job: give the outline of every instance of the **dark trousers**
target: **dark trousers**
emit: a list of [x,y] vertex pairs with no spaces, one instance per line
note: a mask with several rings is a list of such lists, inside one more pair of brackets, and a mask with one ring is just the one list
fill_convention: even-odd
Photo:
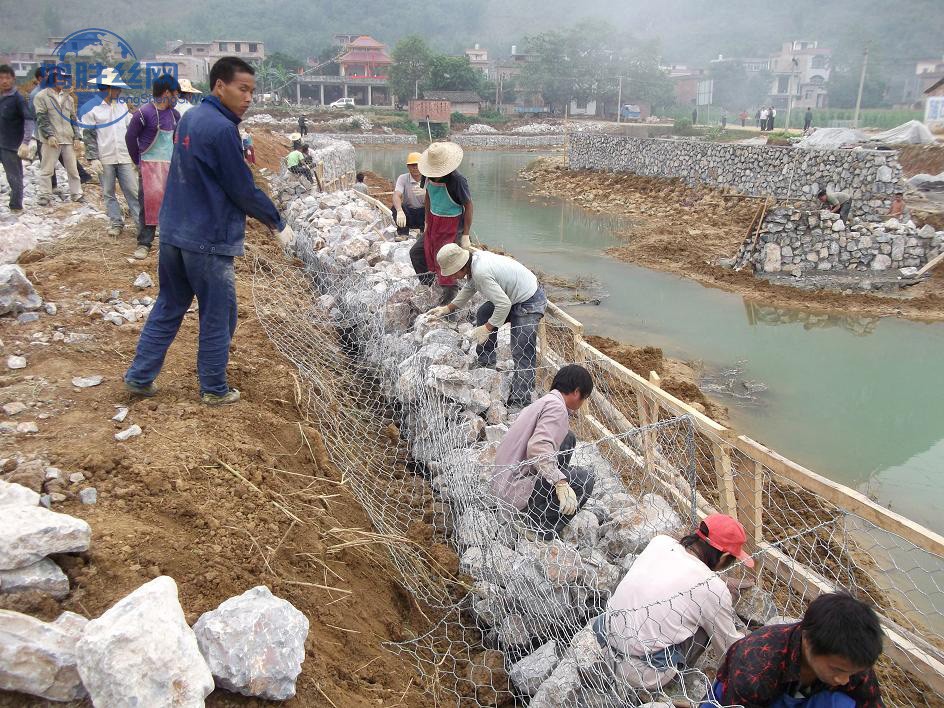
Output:
[[144,246],[150,249],[154,240],[156,232],[156,225],[147,225],[145,222],[145,200],[143,184],[139,168],[138,173],[138,183],[139,205],[138,224],[137,245]]
[[[537,475],[534,489],[523,512],[529,525],[539,530],[560,532],[574,516],[561,514],[558,498],[552,484],[542,477]],[[577,496],[577,512],[583,507],[591,494],[595,483],[595,478],[592,472],[584,468],[571,466],[570,462],[576,443],[576,438],[572,431],[567,433],[558,454],[558,466]]]
[[304,136],[308,134],[307,124],[299,124],[299,131],[302,136]]
[[[424,235],[422,232],[416,240],[409,252],[411,263],[416,274],[422,284],[431,285],[435,282],[435,273],[431,272],[426,260],[424,248]],[[425,219],[425,209],[424,211],[424,221]]]
[[852,206],[852,200],[850,199],[841,205],[839,212],[840,217],[844,223],[848,223],[850,213]]
[[[406,226],[402,228],[397,227],[397,233],[401,235],[407,235],[410,229],[418,229],[423,230],[425,227],[425,207],[420,207],[416,208],[403,205],[403,211],[406,216]],[[395,224],[398,212],[395,207],[390,207]],[[425,269],[425,256],[422,263]],[[422,244],[419,249],[422,251]]]
[[[535,384],[537,355],[536,349],[538,324],[543,316],[547,302],[543,287],[539,285],[534,295],[526,301],[513,305],[506,320],[511,326],[511,349],[515,366],[508,405],[529,405]],[[478,365],[491,367],[496,366],[497,330],[491,333],[485,344],[477,346]],[[477,309],[475,320],[477,326],[484,325],[494,314],[494,304],[487,301]]]
[[237,322],[237,308],[233,257],[187,251],[167,244],[161,244],[158,271],[160,289],[155,304],[141,333],[134,360],[125,375],[125,380],[140,385],[147,385],[155,379],[160,372],[168,349],[177,333],[195,295],[199,306],[199,343],[197,367],[201,393],[226,394],[228,390],[226,371],[230,344]]
[[0,159],[11,191],[9,205],[10,209],[22,209],[23,205],[22,201],[23,197],[23,165],[21,160],[18,155],[16,150],[0,148]]

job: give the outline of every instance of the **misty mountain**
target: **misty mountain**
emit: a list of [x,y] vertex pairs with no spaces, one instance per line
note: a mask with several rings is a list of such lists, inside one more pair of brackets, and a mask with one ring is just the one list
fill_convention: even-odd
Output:
[[269,52],[278,51],[302,58],[318,54],[336,32],[370,34],[391,45],[408,34],[420,34],[438,51],[460,52],[478,41],[494,57],[507,56],[513,43],[523,48],[527,36],[594,18],[642,40],[657,40],[664,62],[701,65],[718,55],[766,56],[791,39],[813,39],[833,49],[835,65],[857,65],[864,46],[871,48],[870,66],[878,73],[891,74],[913,60],[944,55],[944,0],[794,0],[788,3],[776,0],[581,0],[439,0],[435,3],[392,2],[388,0],[204,0],[162,0],[158,4],[123,0],[87,0],[81,3],[64,3],[59,0],[0,0],[0,11],[4,19],[0,51],[44,46],[46,36],[64,34],[89,26],[104,27],[124,36],[140,55],[160,50],[167,39],[261,39]]

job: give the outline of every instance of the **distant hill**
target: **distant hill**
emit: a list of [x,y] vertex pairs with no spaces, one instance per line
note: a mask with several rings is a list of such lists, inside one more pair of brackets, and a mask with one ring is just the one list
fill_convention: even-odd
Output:
[[27,49],[43,45],[47,35],[63,34],[88,26],[102,26],[124,36],[139,54],[161,49],[165,39],[262,39],[270,51],[281,51],[301,58],[318,53],[336,32],[364,32],[390,44],[414,32],[438,49],[456,53],[478,41],[494,56],[507,56],[513,43],[522,46],[526,35],[566,26],[593,17],[642,39],[659,39],[664,59],[677,63],[703,64],[717,55],[767,55],[790,39],[815,39],[835,50],[835,63],[857,64],[864,44],[871,45],[871,65],[876,72],[890,74],[917,59],[944,55],[944,0],[790,0],[657,0],[484,0],[439,0],[435,3],[393,2],[389,0],[204,0],[165,0],[151,5],[129,0],[87,0],[81,3],[63,3],[53,0],[26,2],[0,0],[0,12],[4,19],[0,50]]

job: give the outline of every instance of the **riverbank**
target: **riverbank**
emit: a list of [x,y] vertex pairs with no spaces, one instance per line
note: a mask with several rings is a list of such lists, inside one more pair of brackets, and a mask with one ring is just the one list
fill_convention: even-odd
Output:
[[533,185],[533,194],[571,200],[587,210],[625,219],[618,233],[623,243],[605,251],[611,258],[680,275],[711,287],[720,288],[772,306],[878,316],[897,316],[926,321],[944,320],[944,271],[936,271],[929,280],[896,294],[862,293],[843,294],[829,291],[807,291],[772,283],[755,277],[747,270],[736,272],[718,265],[719,260],[733,257],[745,237],[759,206],[758,200],[703,187],[690,187],[680,181],[622,174],[567,169],[564,158],[538,159],[520,174]]

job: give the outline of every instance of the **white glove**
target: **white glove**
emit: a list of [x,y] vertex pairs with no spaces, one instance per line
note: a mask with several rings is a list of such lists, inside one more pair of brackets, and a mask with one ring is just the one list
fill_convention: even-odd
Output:
[[59,140],[54,136],[52,136],[47,139],[46,144],[51,148],[59,148]]
[[287,247],[294,241],[295,235],[293,230],[290,225],[286,225],[285,228],[277,233],[277,237],[280,244]]
[[24,161],[27,161],[31,160],[30,151],[30,144],[21,144],[17,150],[17,154],[19,158]]
[[97,174],[103,174],[103,168],[102,164],[99,159],[94,159],[89,163],[89,167],[92,173]]
[[79,140],[73,140],[73,147],[76,154],[82,158],[85,154],[85,146],[83,141]]
[[574,491],[567,482],[562,480],[555,485],[555,490],[559,503],[560,511],[562,515],[569,516],[574,515],[577,510],[577,498]]
[[460,238],[459,245],[464,249],[469,250],[471,247],[470,238],[469,234],[462,234]]
[[396,224],[398,228],[405,228],[407,224],[406,216],[403,210],[398,210],[396,218]]
[[426,314],[426,318],[429,320],[433,320],[438,319],[447,315],[450,313],[450,308],[447,306],[440,306],[430,309]]
[[487,325],[481,325],[472,329],[469,335],[471,339],[480,345],[484,345],[492,332],[487,327]]

